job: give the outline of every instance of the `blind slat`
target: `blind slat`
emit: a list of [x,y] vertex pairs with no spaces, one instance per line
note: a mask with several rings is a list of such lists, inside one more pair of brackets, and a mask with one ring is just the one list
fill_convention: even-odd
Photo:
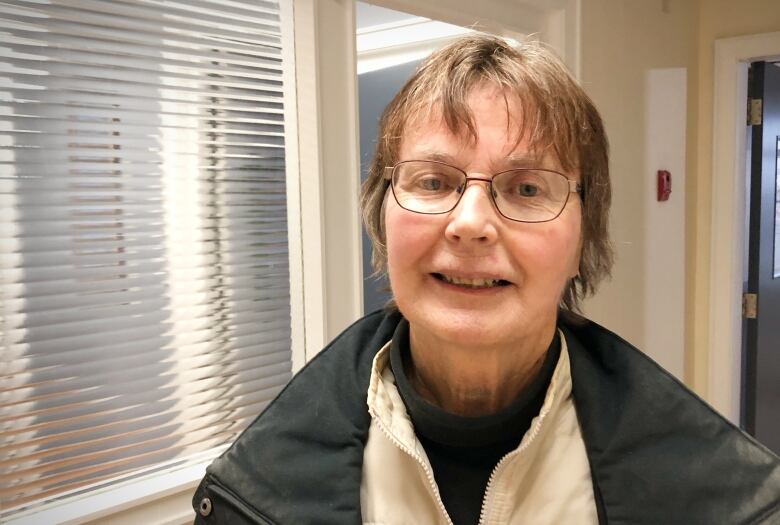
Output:
[[[125,329],[141,328],[151,322],[162,329],[160,333],[166,335],[172,330],[179,330],[179,326],[186,326],[187,330],[197,330],[218,318],[220,322],[235,322],[239,325],[244,318],[251,318],[259,302],[268,308],[272,305],[283,306],[288,303],[289,293],[286,289],[276,289],[269,290],[256,289],[257,299],[247,303],[254,308],[242,310],[235,308],[233,302],[220,308],[206,305],[186,309],[178,308],[174,311],[162,310],[152,313],[135,314],[128,312],[133,320],[123,323]],[[43,325],[32,328],[25,327],[5,331],[4,342],[10,346],[17,344],[35,344],[49,341],[79,337],[83,333],[98,334],[106,330],[104,325],[108,320],[101,318],[93,318],[86,320],[74,321]],[[113,324],[118,324],[120,319],[113,319]]]
[[4,18],[12,20],[19,19],[20,23],[28,24],[44,22],[48,28],[61,23],[129,31],[147,34],[162,33],[178,33],[203,38],[237,38],[257,44],[252,37],[259,33],[278,34],[279,23],[274,19],[249,17],[248,24],[237,23],[236,21],[221,21],[212,17],[193,17],[183,16],[169,9],[153,9],[136,8],[131,4],[122,5],[118,2],[111,2],[79,0],[58,0],[57,4],[50,4],[38,9],[36,4],[22,0],[16,10],[7,12]]
[[[97,425],[86,425],[70,430],[34,437],[35,433],[25,429],[19,429],[14,432],[17,439],[13,441],[8,440],[9,445],[2,445],[4,438],[8,438],[13,432],[8,432],[0,440],[0,457],[7,458],[13,455],[28,457],[29,454],[36,454],[40,451],[47,451],[66,443],[87,443],[93,440],[103,439],[107,436],[119,435],[126,436],[165,426],[174,426],[174,430],[190,424],[204,426],[213,422],[224,421],[225,410],[218,409],[224,405],[215,405],[223,400],[212,402],[193,407],[185,414],[178,412],[149,414],[137,417],[126,417],[119,420]],[[241,403],[231,405],[230,412],[237,419],[256,416],[262,409],[257,407],[266,401],[259,401],[246,397],[241,399]]]
[[[89,388],[82,391],[61,392],[59,396],[52,396],[32,402],[26,400],[4,404],[5,415],[0,416],[0,429],[4,423],[15,421],[18,416],[27,417],[39,417],[50,414],[52,420],[71,410],[77,411],[88,406],[90,411],[99,411],[99,407],[112,406],[119,400],[117,396],[122,395],[122,402],[138,398],[145,400],[152,398],[158,391],[166,396],[169,391],[176,391],[176,395],[196,393],[220,386],[227,377],[239,376],[243,378],[273,381],[281,375],[289,373],[289,365],[284,362],[271,365],[265,365],[259,370],[255,369],[237,370],[216,365],[212,369],[212,374],[203,375],[201,370],[185,371],[179,374],[183,381],[171,383],[164,373],[157,377],[143,377],[125,378],[112,382],[105,381],[98,386]],[[116,378],[118,374],[106,374],[109,379]],[[125,394],[129,391],[134,394]],[[184,385],[185,380],[190,381]]]
[[[289,337],[289,329],[268,329],[259,334],[257,329],[236,325],[230,334],[226,334],[218,339],[208,338],[209,333],[194,334],[186,341],[168,341],[161,345],[148,344],[151,339],[137,338],[130,342],[125,342],[112,345],[64,350],[62,354],[16,352],[10,361],[4,364],[2,379],[5,388],[12,389],[59,379],[70,372],[66,367],[70,367],[72,363],[92,362],[99,363],[110,361],[120,367],[128,360],[156,357],[162,362],[180,359],[186,360],[196,356],[245,351],[250,348],[259,352],[276,350],[283,347]],[[267,323],[277,318],[278,313],[272,310],[265,313],[265,319],[252,319],[254,323]]]
[[271,49],[251,54],[230,52],[226,54],[227,50],[213,49],[201,49],[190,46],[176,46],[167,39],[163,45],[151,46],[141,42],[112,41],[104,40],[86,40],[84,36],[50,35],[48,41],[39,39],[33,33],[25,38],[3,32],[0,36],[0,43],[12,46],[17,54],[28,58],[39,56],[44,51],[52,55],[61,52],[81,52],[99,55],[142,58],[148,60],[151,54],[159,56],[164,62],[173,61],[185,63],[210,63],[216,61],[234,67],[269,67],[270,69],[281,70],[279,66],[279,50]]
[[42,420],[31,417],[21,418],[11,424],[4,425],[0,439],[4,446],[11,446],[19,443],[24,444],[20,437],[38,436],[59,438],[65,433],[76,430],[94,428],[102,425],[115,430],[115,435],[122,435],[117,429],[123,428],[122,425],[132,425],[142,429],[151,416],[162,417],[171,421],[205,413],[215,413],[228,414],[233,410],[251,403],[265,402],[271,399],[285,383],[289,374],[278,376],[278,384],[271,382],[271,386],[261,390],[254,382],[246,382],[244,391],[239,397],[234,390],[224,389],[215,389],[218,395],[199,393],[193,394],[191,402],[185,405],[170,399],[157,400],[146,405],[134,404],[125,404],[124,406],[107,408],[101,411],[83,411],[78,414],[70,414],[67,420],[48,419]]
[[[61,365],[46,368],[37,373],[34,369],[25,375],[31,376],[29,382],[19,387],[6,384],[0,394],[0,402],[10,405],[20,403],[49,399],[64,393],[76,393],[88,388],[98,388],[111,378],[113,384],[129,382],[141,374],[159,373],[161,377],[177,380],[181,374],[197,372],[196,377],[201,378],[211,374],[216,366],[221,367],[219,371],[223,375],[229,371],[240,371],[239,366],[247,369],[266,364],[276,364],[287,361],[288,357],[284,352],[284,341],[280,338],[274,346],[266,342],[262,348],[244,346],[228,351],[220,346],[215,347],[212,355],[205,356],[201,354],[189,357],[177,355],[175,359],[167,358],[152,364],[143,361],[143,354],[138,358],[113,355],[113,359],[92,362]],[[106,370],[106,364],[116,366],[117,370]],[[226,364],[222,361],[229,356],[230,362]],[[282,334],[289,338],[288,332]]]
[[[158,343],[168,342],[167,339],[174,337],[182,343],[194,340],[202,341],[204,336],[214,335],[203,320],[190,320],[168,325],[160,324],[150,328],[139,323],[135,327],[131,324],[125,325],[110,332],[93,333],[80,336],[64,336],[58,339],[44,339],[30,343],[22,341],[18,342],[9,342],[6,346],[9,353],[24,352],[33,355],[37,353],[65,352],[81,348],[105,347],[116,341],[116,338],[126,338],[134,341],[141,340],[159,339]],[[289,301],[285,299],[273,299],[255,301],[256,308],[263,308],[273,310],[280,313],[285,311],[285,307],[289,308]],[[232,326],[239,327],[243,323],[237,322]]]

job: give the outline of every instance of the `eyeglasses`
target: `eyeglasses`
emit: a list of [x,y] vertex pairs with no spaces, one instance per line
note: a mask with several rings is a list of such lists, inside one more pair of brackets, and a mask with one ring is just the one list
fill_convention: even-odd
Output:
[[491,186],[490,196],[496,208],[501,215],[513,221],[532,223],[551,221],[558,217],[565,207],[571,193],[581,193],[583,187],[577,182],[556,171],[544,169],[514,169],[497,173],[490,178],[470,177],[463,170],[438,161],[407,160],[385,168],[385,179],[390,179],[393,194],[399,206],[409,211],[424,214],[441,214],[450,212],[457,206],[470,180],[485,182]]

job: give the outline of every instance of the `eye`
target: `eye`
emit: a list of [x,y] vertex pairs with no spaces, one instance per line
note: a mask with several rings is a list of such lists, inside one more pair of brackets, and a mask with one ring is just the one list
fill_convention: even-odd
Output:
[[539,191],[538,186],[533,184],[527,183],[521,183],[517,185],[516,190],[517,194],[524,197],[533,197],[538,195]]
[[412,191],[429,194],[439,194],[448,193],[454,190],[457,183],[452,176],[447,174],[436,171],[428,171],[416,174],[414,178]]
[[432,199],[448,196],[456,190],[456,186],[461,183],[462,173],[456,169],[440,163],[425,161],[409,161],[400,163],[394,181],[396,191],[402,191],[420,198]]
[[442,185],[441,179],[433,176],[426,176],[428,177],[421,178],[418,183],[421,188],[425,190],[432,191],[437,191],[441,189]]
[[515,202],[520,205],[526,206],[532,203],[543,201],[551,197],[551,183],[550,179],[546,177],[545,172],[534,170],[517,170],[502,173],[493,178],[493,182],[494,188],[500,196],[503,199]]

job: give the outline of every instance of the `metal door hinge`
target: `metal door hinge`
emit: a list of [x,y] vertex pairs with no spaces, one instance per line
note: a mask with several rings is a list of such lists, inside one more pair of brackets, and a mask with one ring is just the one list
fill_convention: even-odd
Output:
[[762,125],[762,99],[754,99],[750,98],[748,102],[748,106],[747,125]]
[[743,300],[742,309],[743,317],[747,319],[757,319],[757,294],[753,293],[743,293]]

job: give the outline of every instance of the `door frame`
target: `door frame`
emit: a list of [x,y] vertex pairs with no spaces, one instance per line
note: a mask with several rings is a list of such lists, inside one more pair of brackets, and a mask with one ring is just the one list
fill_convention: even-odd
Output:
[[712,181],[711,185],[709,311],[707,331],[708,350],[707,401],[735,424],[739,424],[740,412],[742,350],[742,301],[744,268],[743,259],[747,245],[744,232],[746,196],[745,191],[746,139],[744,124],[747,107],[747,72],[750,61],[775,59],[780,53],[780,31],[715,40],[713,116]]

